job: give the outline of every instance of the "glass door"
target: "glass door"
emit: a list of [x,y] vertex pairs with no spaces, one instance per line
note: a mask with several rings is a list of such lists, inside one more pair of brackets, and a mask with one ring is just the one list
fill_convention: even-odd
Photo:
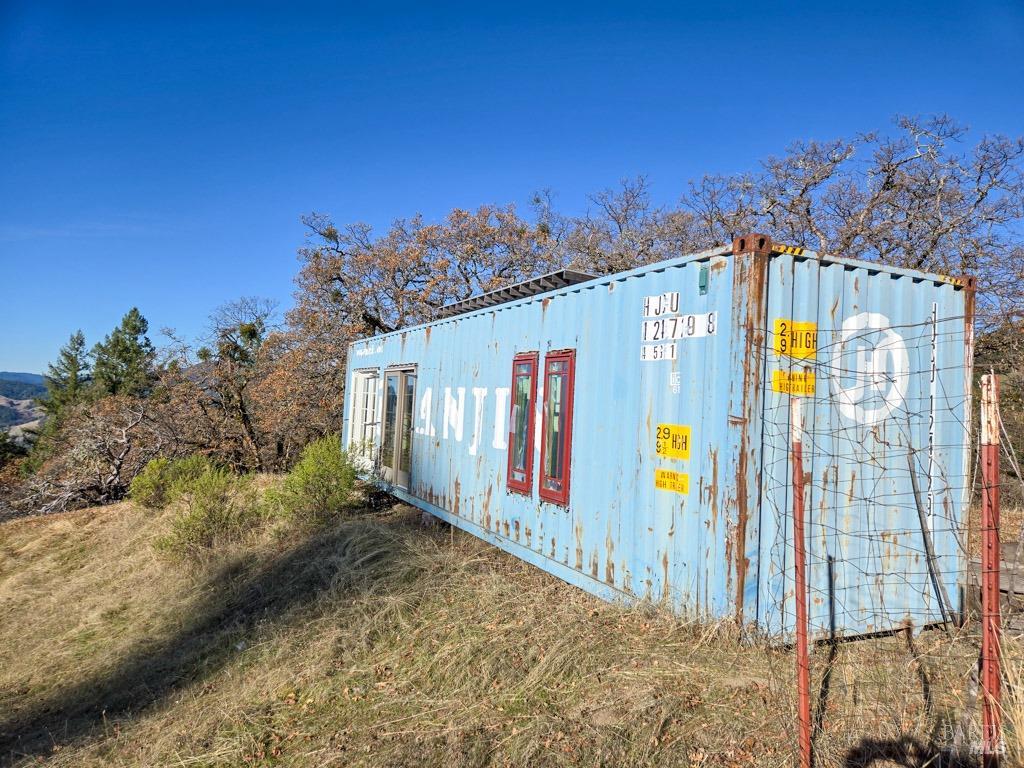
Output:
[[404,489],[409,489],[411,467],[412,433],[416,376],[414,368],[401,370],[389,370],[385,373],[384,396],[384,419],[381,457],[383,480]]

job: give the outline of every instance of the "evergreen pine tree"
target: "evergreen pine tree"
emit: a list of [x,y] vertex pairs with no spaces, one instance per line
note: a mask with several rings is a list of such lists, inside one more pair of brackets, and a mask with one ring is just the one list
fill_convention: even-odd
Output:
[[59,350],[57,362],[50,364],[44,378],[48,393],[39,402],[47,415],[56,419],[65,408],[80,400],[84,396],[89,374],[89,365],[85,347],[85,338],[80,330],[72,334],[68,342]]
[[121,394],[130,395],[144,395],[150,387],[155,350],[147,336],[148,322],[134,306],[123,318],[119,326],[100,343],[96,344],[92,353],[94,359],[93,376],[95,392],[101,396]]

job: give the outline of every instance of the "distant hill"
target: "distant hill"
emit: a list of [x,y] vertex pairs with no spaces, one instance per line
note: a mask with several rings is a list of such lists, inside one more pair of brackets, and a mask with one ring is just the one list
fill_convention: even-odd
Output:
[[44,378],[41,374],[22,372],[16,372],[0,371],[0,379],[4,380],[31,383],[39,385],[44,385]]
[[5,372],[0,372],[0,430],[33,422],[41,417],[42,412],[35,403],[35,399],[46,393],[43,376],[37,374],[20,372]]
[[0,396],[0,430],[28,423],[41,418],[43,414],[42,410],[38,407],[33,399],[16,399]]
[[44,384],[24,381],[5,379],[0,376],[0,397],[9,398],[15,400],[29,400],[40,397],[46,393],[46,389]]

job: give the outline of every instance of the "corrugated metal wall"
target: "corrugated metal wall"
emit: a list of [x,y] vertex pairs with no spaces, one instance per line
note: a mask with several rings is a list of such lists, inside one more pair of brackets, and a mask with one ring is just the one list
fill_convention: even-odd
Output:
[[[963,295],[949,286],[841,265],[820,267],[815,259],[722,255],[720,250],[664,263],[356,343],[349,357],[350,379],[356,369],[414,364],[417,369],[411,483],[396,494],[578,586],[610,599],[669,600],[679,613],[696,617],[740,616],[776,633],[788,629],[789,557],[786,541],[786,396],[772,391],[772,370],[780,366],[773,350],[772,322],[777,316],[818,322],[822,338],[853,314],[884,308],[894,322],[921,330],[935,300],[941,317],[960,315],[959,335],[942,334],[939,467],[950,477],[963,475],[963,436],[954,423],[963,418]],[[894,448],[868,475],[857,467],[877,461],[877,446],[897,439],[897,427],[884,427],[873,442],[866,442],[867,427],[846,425],[838,406],[829,405],[830,377],[820,369],[817,396],[808,399],[815,433],[830,437],[806,448],[812,462],[811,510],[820,507],[829,521],[815,529],[814,512],[809,513],[814,561],[841,551],[844,564],[833,581],[842,600],[841,628],[865,632],[873,626],[872,607],[905,604],[914,616],[931,616],[927,592],[919,589],[921,564],[908,553],[855,549],[885,530],[906,538],[912,522],[905,512],[870,513],[868,497],[880,482],[902,494],[909,472]],[[506,482],[508,416],[512,358],[523,352],[565,350],[577,350],[570,504],[566,507],[540,502],[536,494],[541,420],[538,404],[532,497],[508,492]],[[644,297],[678,291],[680,314],[718,314],[716,334],[679,340],[677,360],[640,361]],[[691,426],[690,459],[669,459],[654,452],[658,424]],[[944,531],[957,526],[962,505],[959,478],[940,494]],[[654,474],[659,467],[689,474],[689,493],[655,489]],[[956,552],[952,535],[941,540],[942,564],[955,595]],[[914,589],[902,594],[891,578],[878,586],[875,567],[901,572]],[[918,446],[928,427],[915,412],[905,428]],[[915,375],[905,406],[909,411],[927,386]],[[827,582],[815,563],[812,587]],[[814,622],[828,621],[820,606],[811,614]],[[855,483],[852,501],[840,502],[851,482]],[[537,403],[542,402],[543,376],[538,377]]]

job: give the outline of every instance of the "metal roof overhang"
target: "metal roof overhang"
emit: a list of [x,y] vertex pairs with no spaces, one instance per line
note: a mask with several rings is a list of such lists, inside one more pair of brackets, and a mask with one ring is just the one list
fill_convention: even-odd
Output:
[[531,279],[446,305],[440,309],[437,320],[446,318],[472,311],[498,305],[519,299],[526,298],[591,280],[598,276],[572,270],[563,269]]

